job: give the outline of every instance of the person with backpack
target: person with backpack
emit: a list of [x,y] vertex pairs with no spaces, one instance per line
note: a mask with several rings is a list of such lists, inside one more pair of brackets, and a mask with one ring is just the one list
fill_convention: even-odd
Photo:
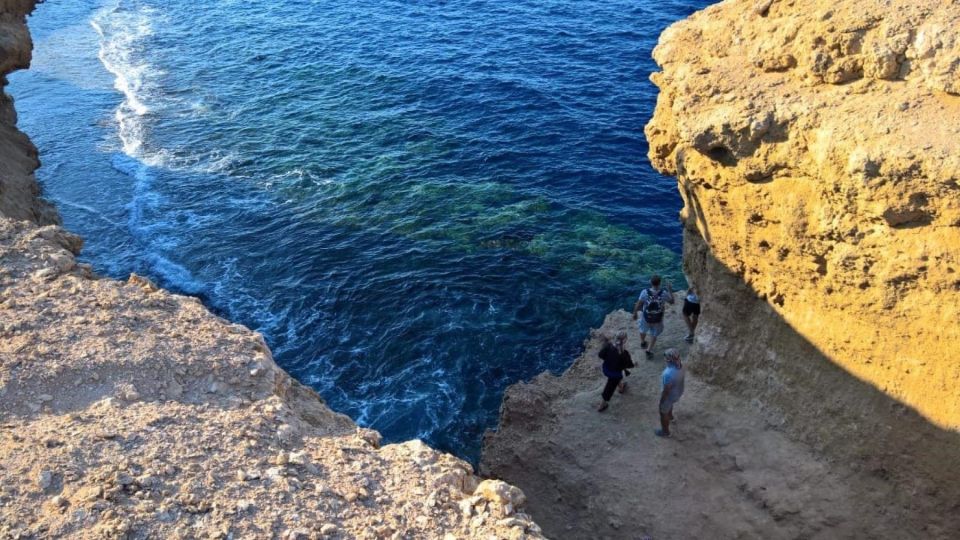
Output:
[[608,408],[610,400],[616,388],[621,394],[625,392],[627,383],[624,379],[625,375],[629,375],[629,368],[635,367],[631,357],[625,346],[627,338],[627,333],[621,329],[612,341],[606,334],[602,335],[603,345],[598,355],[603,362],[601,369],[607,380],[601,396],[603,400],[597,411],[602,412]]
[[[642,316],[639,320],[639,329],[641,336],[641,347],[645,349],[648,359],[653,358],[653,349],[658,337],[663,331],[663,319],[667,303],[674,304],[673,292],[668,282],[665,290],[660,288],[661,280],[660,276],[655,275],[650,278],[650,287],[642,291],[633,309],[633,319],[638,321],[638,312],[642,311]],[[649,347],[646,338],[649,333],[650,338]]]

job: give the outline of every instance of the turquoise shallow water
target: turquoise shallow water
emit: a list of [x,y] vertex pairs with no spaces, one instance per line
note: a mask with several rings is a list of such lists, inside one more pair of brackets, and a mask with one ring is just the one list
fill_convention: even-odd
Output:
[[475,460],[483,430],[494,427],[502,392],[508,384],[569,365],[586,335],[611,309],[629,306],[648,274],[658,271],[681,283],[675,180],[657,175],[648,164],[642,130],[655,102],[649,53],[663,27],[708,3],[691,1],[401,2],[397,1],[219,2],[201,8],[182,0],[87,0],[42,4],[31,20],[36,44],[34,68],[11,77],[22,128],[38,143],[44,164],[37,174],[70,228],[87,238],[84,257],[103,273],[120,278],[137,271],[173,290],[198,296],[216,312],[264,332],[281,366],[319,391],[334,408],[396,440],[418,437]]

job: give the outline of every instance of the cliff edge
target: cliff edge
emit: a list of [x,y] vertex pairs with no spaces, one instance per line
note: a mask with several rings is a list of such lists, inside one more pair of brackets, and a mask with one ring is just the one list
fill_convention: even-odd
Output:
[[[0,538],[492,538],[540,538],[539,529],[522,510],[523,493],[500,481],[478,479],[469,464],[414,441],[380,447],[380,435],[329,409],[315,392],[295,381],[275,364],[260,335],[212,315],[196,299],[170,294],[137,275],[124,282],[97,278],[88,266],[75,260],[83,241],[60,227],[56,209],[39,199],[33,172],[39,164],[35,147],[16,129],[12,98],[0,92]],[[0,82],[5,87],[7,72],[28,66],[32,44],[24,21],[35,1],[0,0]]]
[[[695,344],[687,349],[676,334],[663,342],[682,348],[688,373],[687,392],[677,409],[677,437],[666,442],[655,438],[658,365],[644,365],[618,411],[605,416],[592,411],[602,386],[595,340],[562,378],[545,375],[507,390],[498,431],[486,437],[481,469],[509,480],[527,491],[531,511],[548,534],[582,538],[626,538],[638,531],[664,537],[850,538],[887,536],[953,538],[960,526],[960,328],[955,324],[960,306],[960,43],[960,3],[936,1],[729,0],[710,7],[665,30],[653,55],[663,71],[651,77],[661,90],[654,116],[646,129],[653,166],[676,177],[683,201],[684,263],[689,282],[698,285],[705,308]],[[627,329],[637,358],[637,329],[614,313],[602,330]],[[686,330],[678,315],[666,321],[678,333]],[[584,500],[570,497],[577,489],[587,494]]]

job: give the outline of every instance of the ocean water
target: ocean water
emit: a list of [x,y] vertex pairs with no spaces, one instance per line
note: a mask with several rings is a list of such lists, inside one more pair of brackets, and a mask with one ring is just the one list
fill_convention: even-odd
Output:
[[629,307],[650,273],[662,273],[681,286],[679,202],[674,180],[652,171],[642,130],[655,104],[650,52],[664,26],[707,5],[708,1],[600,0],[401,1],[341,0],[254,2],[224,0],[201,5],[183,0],[78,0],[42,4],[30,21],[35,43],[33,69],[10,76],[21,125],[40,148],[43,165],[37,175],[70,229],[86,237],[83,257],[101,273],[122,279],[135,271],[174,291],[199,296],[214,312],[263,332],[280,365],[321,393],[331,406],[396,441],[416,437],[475,461],[483,431],[494,427],[504,387],[547,370],[560,372],[574,360],[586,335],[612,308]]

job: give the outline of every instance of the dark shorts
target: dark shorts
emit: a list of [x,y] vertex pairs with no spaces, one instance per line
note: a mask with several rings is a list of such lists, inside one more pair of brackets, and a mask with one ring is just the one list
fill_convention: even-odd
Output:
[[682,309],[682,313],[687,316],[696,315],[700,314],[700,303],[692,303],[685,299],[684,304]]
[[605,401],[609,401],[612,397],[614,392],[617,388],[619,384],[623,381],[623,377],[617,378],[608,377],[607,382],[602,392],[602,399]]

